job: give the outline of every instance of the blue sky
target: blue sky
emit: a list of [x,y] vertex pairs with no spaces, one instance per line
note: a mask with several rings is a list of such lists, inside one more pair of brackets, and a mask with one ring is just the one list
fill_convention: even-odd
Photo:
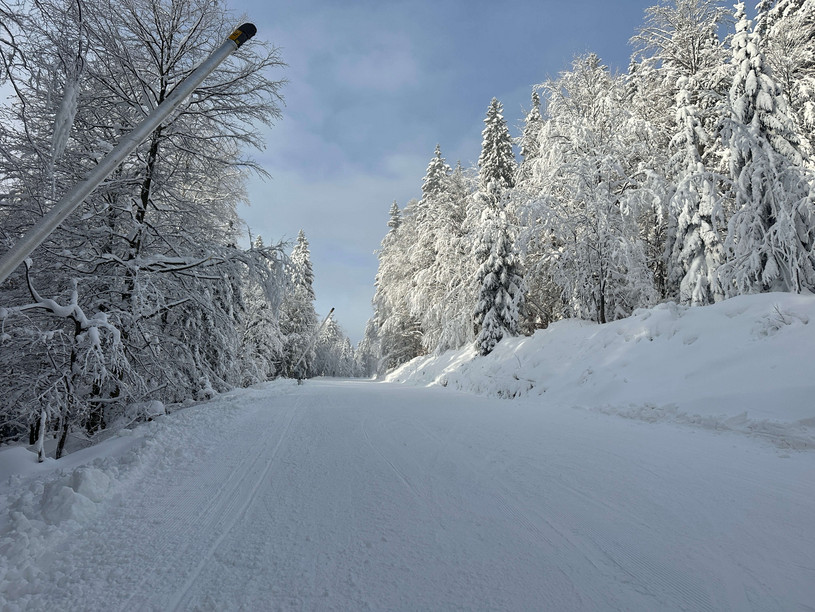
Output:
[[265,0],[232,5],[258,26],[258,38],[278,46],[287,67],[274,76],[287,79],[283,117],[266,135],[267,149],[255,156],[272,176],[269,180],[252,179],[249,185],[250,206],[239,211],[254,233],[262,235],[267,243],[279,239],[293,240],[302,227],[310,241],[318,312],[323,315],[336,306],[336,319],[356,344],[370,315],[377,261],[374,253],[385,234],[389,206],[394,199],[401,205],[420,195],[422,178],[437,142],[449,164],[473,165],[479,154],[484,115],[492,96],[501,100],[513,136],[517,135],[534,86],[568,67],[576,55],[594,51],[614,70],[625,71],[631,51],[628,42],[642,22],[645,9],[657,0],[486,1],[478,0],[346,0],[302,0],[276,3]]

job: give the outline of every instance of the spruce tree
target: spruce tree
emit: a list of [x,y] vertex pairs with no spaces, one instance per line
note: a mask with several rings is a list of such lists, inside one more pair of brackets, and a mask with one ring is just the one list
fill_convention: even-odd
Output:
[[702,128],[697,106],[691,101],[691,93],[695,88],[687,77],[681,77],[678,84],[681,89],[677,95],[677,132],[672,142],[677,151],[673,159],[677,180],[677,186],[671,201],[671,208],[678,213],[670,266],[671,284],[677,287],[680,303],[694,305],[705,305],[720,301],[724,296],[718,280],[717,271],[723,260],[723,249],[719,231],[724,225],[720,191],[716,188],[719,181],[715,174],[706,170],[700,153],[705,147],[707,134]]
[[765,61],[760,36],[752,31],[744,10],[744,2],[736,4],[736,34],[732,40],[735,74],[729,95],[730,119],[726,121],[724,135],[729,147],[729,165],[734,187],[735,213],[730,221],[727,242],[729,260],[720,270],[727,295],[770,291],[801,291],[815,289],[815,211],[811,198],[811,179],[803,168],[804,161],[799,148],[800,138],[788,111],[786,102]]
[[512,142],[505,119],[502,114],[503,109],[502,105],[497,99],[493,98],[488,109],[484,122],[486,126],[482,132],[482,150],[478,160],[480,188],[482,192],[486,194],[490,193],[489,183],[495,181],[497,192],[514,187],[514,178],[516,167],[516,163],[512,147]]
[[281,309],[281,329],[284,335],[284,364],[286,373],[289,377],[301,379],[313,375],[312,365],[315,357],[313,347],[309,348],[317,326],[317,317],[313,303],[315,296],[313,285],[314,276],[310,259],[309,243],[301,229],[289,259],[288,272],[288,290],[284,298]]
[[412,227],[412,231],[415,235],[415,242],[410,249],[410,266],[416,279],[421,276],[426,276],[426,272],[437,258],[436,239],[440,224],[439,211],[445,187],[445,182],[451,171],[441,154],[440,146],[437,145],[422,182],[422,198],[411,205],[408,211],[408,220]]
[[309,244],[303,230],[301,229],[291,255],[291,267],[294,284],[301,287],[310,300],[316,299],[313,287],[314,278],[313,269],[310,259],[310,255]]
[[451,168],[447,164],[441,154],[440,145],[437,144],[433,157],[428,165],[427,170],[422,182],[422,201],[425,201],[440,193],[443,189],[443,185],[444,179],[451,173]]
[[539,157],[540,151],[540,135],[543,125],[543,119],[540,112],[540,98],[537,92],[532,92],[532,108],[526,116],[522,135],[519,142],[522,161],[518,169],[518,173],[517,182],[521,182],[530,175],[532,162]]
[[759,19],[756,27],[763,41],[763,48],[768,64],[772,67],[774,80],[782,87],[782,92],[787,101],[790,112],[794,115],[798,128],[803,135],[801,149],[811,156],[808,162],[809,167],[813,168],[812,151],[815,123],[815,3],[810,0],[780,0],[759,7]]
[[[633,97],[628,105],[637,117],[645,121],[640,140],[647,140],[648,151],[643,165],[649,169],[648,178],[643,183],[644,192],[651,192],[652,196],[642,202],[640,224],[649,264],[659,296],[664,299],[680,299],[680,284],[689,268],[677,262],[685,235],[677,237],[677,231],[688,231],[689,226],[679,229],[679,217],[688,200],[696,197],[698,182],[692,185],[687,182],[690,176],[701,176],[697,162],[701,161],[706,170],[717,170],[722,151],[717,138],[712,137],[719,129],[721,111],[716,102],[726,96],[730,78],[723,75],[722,67],[727,64],[728,52],[718,40],[717,32],[729,19],[726,8],[717,0],[669,0],[646,9],[644,22],[631,41],[635,49],[634,60],[626,80]],[[686,157],[692,153],[687,144],[689,137],[696,143],[699,160]]]
[[481,355],[488,355],[505,335],[514,335],[518,333],[519,310],[523,297],[522,286],[523,282],[515,246],[507,218],[506,203],[513,185],[516,166],[509,133],[506,123],[501,113],[503,107],[494,97],[488,109],[483,132],[482,151],[479,160],[479,191],[475,197],[482,211],[478,231],[479,239],[475,247],[475,257],[479,266],[477,274],[478,298],[474,314],[474,321],[477,329],[476,346]]
[[399,227],[401,223],[401,215],[399,207],[395,200],[391,205],[389,212],[389,219],[387,225],[389,229],[389,235],[393,235]]
[[475,312],[475,325],[480,328],[476,340],[476,347],[481,355],[488,355],[505,335],[518,335],[519,311],[523,295],[523,281],[520,271],[519,261],[508,225],[505,211],[493,205],[486,205],[481,220],[481,240],[476,249],[476,256],[481,262],[477,275],[479,282],[479,294]]

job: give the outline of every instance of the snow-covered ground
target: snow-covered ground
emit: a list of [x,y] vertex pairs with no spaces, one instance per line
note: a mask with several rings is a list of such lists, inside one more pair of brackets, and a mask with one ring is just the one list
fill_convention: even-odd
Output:
[[301,385],[280,381],[229,393],[125,431],[94,447],[39,466],[26,448],[0,450],[0,551],[0,610],[449,610],[807,610],[815,599],[815,386],[812,363],[814,298],[772,295],[743,298],[701,310],[664,306],[606,326],[562,322],[532,338],[502,343],[494,356],[474,361],[466,351],[412,363],[393,377],[418,383],[316,380]]

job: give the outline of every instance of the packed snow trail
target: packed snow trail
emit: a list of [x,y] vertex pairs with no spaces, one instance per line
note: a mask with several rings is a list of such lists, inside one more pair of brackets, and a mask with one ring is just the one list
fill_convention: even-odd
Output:
[[476,397],[448,390],[356,381],[315,380],[299,386],[275,383],[223,395],[208,403],[180,411],[147,425],[149,448],[133,466],[122,462],[119,491],[102,502],[97,515],[61,531],[0,594],[0,609],[166,610],[807,610],[815,600],[815,452],[785,452],[765,442],[736,433],[719,433],[663,423],[648,423],[577,409],[547,406],[541,399],[508,401]]

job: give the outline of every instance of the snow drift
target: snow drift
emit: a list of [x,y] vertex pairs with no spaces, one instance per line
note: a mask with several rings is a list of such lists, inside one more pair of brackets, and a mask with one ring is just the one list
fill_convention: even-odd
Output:
[[636,311],[631,317],[603,325],[577,320],[562,320],[530,337],[506,338],[486,357],[478,357],[471,347],[418,358],[389,373],[386,380],[411,384],[448,386],[464,391],[507,398],[532,397],[544,408],[579,407],[650,421],[670,421],[708,428],[734,430],[766,437],[783,447],[815,448],[815,379],[811,356],[815,338],[815,296],[784,293],[739,296],[712,306],[691,308],[670,303]]

